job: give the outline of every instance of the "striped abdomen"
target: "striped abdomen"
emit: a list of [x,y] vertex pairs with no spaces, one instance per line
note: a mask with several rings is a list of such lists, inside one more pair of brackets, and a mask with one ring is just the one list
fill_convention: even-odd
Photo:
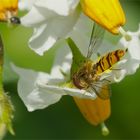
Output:
[[119,49],[119,50],[114,51],[109,53],[102,57],[101,58],[95,65],[96,65],[96,73],[99,74],[100,74],[105,71],[109,69],[115,64],[119,61],[120,61],[120,60],[125,54],[127,50],[128,49],[124,50]]

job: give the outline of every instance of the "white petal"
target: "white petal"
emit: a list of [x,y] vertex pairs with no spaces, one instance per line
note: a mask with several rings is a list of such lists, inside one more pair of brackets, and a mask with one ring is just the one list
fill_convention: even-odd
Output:
[[31,9],[33,5],[37,0],[19,0],[18,6],[19,10],[30,10]]
[[79,0],[39,0],[34,4],[38,7],[39,7],[51,10],[51,11],[55,12],[60,15],[63,16],[68,16],[72,11],[73,13],[73,9],[74,11],[79,2]]
[[79,98],[94,99],[96,98],[96,93],[95,95],[94,91],[91,93],[88,92],[84,90],[81,90],[72,88],[62,87],[51,85],[47,85],[39,83],[38,85],[41,92],[46,93],[46,95],[48,91],[53,93],[57,93],[59,95],[67,95],[74,96]]
[[43,55],[43,53],[52,47],[55,43],[61,39],[65,38],[72,29],[76,22],[80,14],[80,10],[77,6],[80,0],[36,0],[31,9],[25,16],[21,18],[21,24],[28,27],[33,27],[34,29],[33,36],[30,38],[29,43],[29,47],[34,50],[34,51],[40,55]]
[[42,109],[49,106],[50,105],[55,103],[59,101],[60,100],[62,95],[60,94],[53,93],[50,91],[48,91],[47,94],[45,94],[39,90],[37,83],[41,82],[42,83],[46,84],[46,83],[51,81],[51,79],[50,75],[41,72],[39,73],[32,70],[28,70],[24,69],[18,67],[13,64],[12,67],[15,72],[20,76],[20,78],[18,82],[18,91],[19,95],[23,101],[29,111],[33,111],[37,109]]
[[139,68],[140,62],[140,30],[136,31],[138,32],[128,32],[128,34],[130,34],[132,39],[129,41],[127,41],[123,38],[120,40],[119,45],[123,47],[128,48],[127,56],[126,57],[127,61],[123,66],[123,67],[127,72],[127,74],[131,74],[135,73],[138,68]]
[[[36,0],[36,2],[34,2],[34,4],[29,12],[24,16],[19,20],[21,20],[21,24],[28,27],[35,26],[39,24],[37,23],[43,24],[44,21],[48,22],[48,20],[51,20],[53,18],[58,18],[62,16],[66,17],[72,15],[74,15],[75,11],[79,11],[78,7],[77,9],[76,7],[79,2],[79,0],[58,0],[60,1],[56,0]],[[27,3],[25,2],[21,2],[25,4]]]
[[76,43],[77,47],[79,47],[80,50],[85,57],[87,54],[87,52],[89,44],[89,40],[92,28],[92,26],[91,26],[93,22],[94,21],[92,21],[86,16],[82,14],[81,14],[79,19],[78,20],[78,21],[74,27],[73,31],[70,33],[70,35],[73,41]]
[[128,52],[131,58],[136,60],[140,61],[140,46],[139,48],[140,44],[140,37],[139,39],[140,34],[136,33],[127,32],[129,33],[127,34],[130,34],[132,38],[130,41],[128,41],[123,38],[121,38],[120,42],[119,42],[121,46],[126,47],[124,48],[128,48],[129,51]]
[[45,73],[39,72],[34,72],[36,71],[20,68],[18,67],[13,64],[12,63],[12,67],[15,72],[20,76],[20,78],[18,82],[18,91],[19,95],[23,101],[29,111],[33,111],[37,109],[42,109],[48,106],[57,102],[61,99],[62,95],[66,95],[75,96],[81,98],[87,98],[94,99],[96,98],[96,94],[94,92],[90,93],[83,90],[76,89],[64,87],[59,87],[58,84],[62,82],[61,79],[54,79],[49,75]]
[[41,8],[32,7],[32,9],[24,16],[20,18],[21,23],[23,26],[30,27],[37,27],[42,25],[43,24],[47,24],[47,21],[53,18],[56,18],[57,16],[55,13],[47,9]]
[[43,53],[52,47],[55,43],[57,41],[62,38],[66,38],[64,37],[71,31],[77,20],[79,16],[79,11],[74,11],[76,12],[66,17],[57,17],[50,20],[45,24],[42,24],[34,29],[34,31],[33,35],[30,39],[29,44],[30,48],[34,50],[34,51],[40,55],[43,55]]
[[61,46],[63,47],[59,48],[59,50],[57,52],[55,59],[54,64],[51,71],[51,76],[55,78],[59,78],[64,79],[64,77],[62,73],[62,72],[66,74],[67,75],[71,74],[70,73],[70,70],[72,58],[72,55],[68,46],[67,47],[65,43],[62,43]]

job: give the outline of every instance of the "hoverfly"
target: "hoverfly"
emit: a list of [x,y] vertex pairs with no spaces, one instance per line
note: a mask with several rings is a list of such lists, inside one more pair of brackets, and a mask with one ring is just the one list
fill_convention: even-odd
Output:
[[94,23],[92,31],[89,45],[87,54],[86,59],[82,64],[78,70],[78,71],[75,72],[72,77],[73,81],[73,84],[79,89],[83,89],[87,90],[90,89],[94,91],[98,97],[105,100],[105,99],[109,99],[111,94],[109,90],[109,85],[108,87],[110,81],[106,80],[108,79],[103,79],[102,81],[101,77],[102,75],[109,70],[113,70],[113,66],[118,62],[120,61],[127,51],[127,48],[126,50],[120,49],[110,52],[106,53],[106,54],[99,58],[99,60],[95,62],[90,59],[96,48],[97,49],[99,47],[102,41],[105,30],[100,27],[96,24]]
[[7,22],[14,24],[20,24],[20,20],[17,16],[16,18],[18,7],[18,0],[0,0],[0,21]]

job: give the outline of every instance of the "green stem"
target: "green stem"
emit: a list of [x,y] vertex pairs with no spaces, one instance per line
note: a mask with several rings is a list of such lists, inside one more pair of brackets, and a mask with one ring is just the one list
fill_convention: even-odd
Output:
[[6,93],[4,92],[3,85],[3,66],[4,50],[1,37],[0,35],[0,110],[1,108],[0,113],[0,139],[2,139],[5,134],[6,130],[7,129],[8,129],[10,133],[14,135],[14,132],[12,128],[12,124],[13,112],[13,107],[11,103],[10,99]]
[[2,77],[3,73],[3,46],[1,36],[0,39],[0,94],[4,93],[3,92],[3,81],[2,83],[3,79]]
[[104,122],[102,123],[101,124],[102,135],[107,136],[109,133],[109,131],[107,127]]

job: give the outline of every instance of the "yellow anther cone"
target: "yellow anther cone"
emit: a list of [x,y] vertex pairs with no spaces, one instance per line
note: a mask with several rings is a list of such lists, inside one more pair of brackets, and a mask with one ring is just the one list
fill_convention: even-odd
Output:
[[[103,100],[98,97],[94,100],[88,99],[83,99],[74,97],[74,101],[75,101],[80,111],[87,121],[91,124],[96,126],[97,125],[101,124],[102,130],[101,128],[103,135],[105,135],[109,134],[109,131],[105,125],[104,122],[105,121],[108,119],[111,113],[111,110],[110,99],[106,100]],[[104,90],[102,91],[101,89],[101,92],[111,92],[108,90],[104,91]]]
[[6,21],[9,17],[8,18],[9,14],[11,16],[15,16],[17,14],[18,6],[18,0],[0,0],[0,21]]
[[80,111],[84,117],[85,117],[87,121],[93,125],[97,125],[100,124],[106,120],[110,115],[110,100],[103,100],[99,98],[98,98],[95,100],[86,99],[82,99],[74,97],[74,101],[75,101],[77,105],[80,110]]
[[114,34],[118,34],[119,32],[119,27],[123,26],[125,23],[125,15],[121,6],[119,0],[81,0],[81,5],[84,13],[93,20],[106,29],[110,32]]

